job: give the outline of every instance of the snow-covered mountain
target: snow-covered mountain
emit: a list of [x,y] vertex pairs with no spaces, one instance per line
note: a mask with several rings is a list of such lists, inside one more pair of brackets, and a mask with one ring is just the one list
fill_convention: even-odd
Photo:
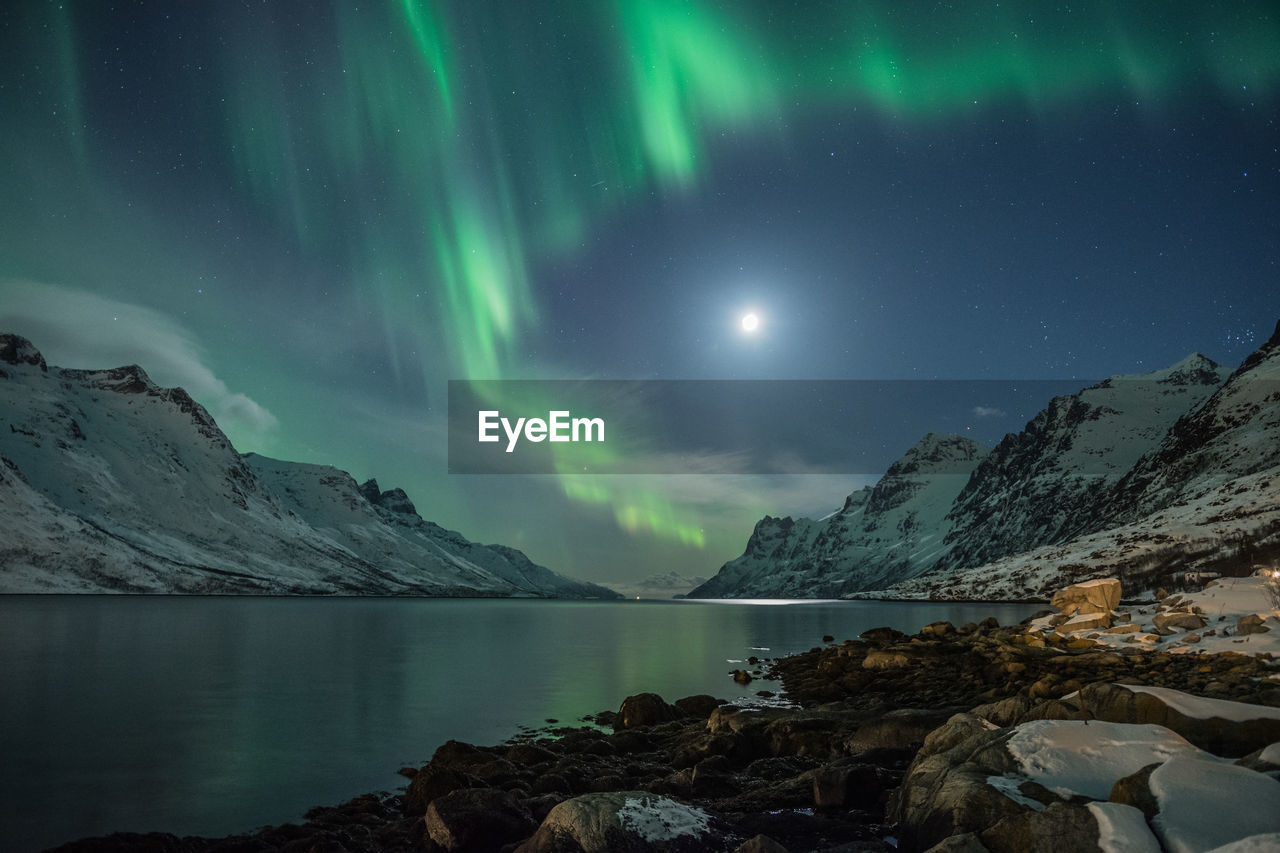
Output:
[[1001,557],[1099,530],[1114,523],[1115,514],[1099,499],[1145,455],[1159,444],[1178,418],[1195,409],[1218,388],[1228,372],[1200,354],[1193,354],[1167,369],[1145,374],[1116,376],[1074,394],[1054,398],[1020,433],[1007,435],[980,464],[948,513],[950,550],[936,565],[943,569],[980,565]]
[[373,480],[359,487],[348,473],[332,467],[286,462],[237,453],[207,411],[180,388],[159,388],[136,366],[97,371],[50,368],[29,340],[0,334],[0,592],[120,592],[269,593],[617,597],[611,590],[561,577],[508,547],[479,545],[420,518],[402,490],[380,491]]
[[875,485],[851,494],[839,511],[821,520],[766,517],[756,525],[743,556],[722,566],[717,575],[688,594],[690,598],[834,597],[857,590],[877,588],[920,574],[935,565],[948,548],[944,541],[951,528],[947,513],[986,451],[980,444],[962,437],[929,433],[902,456]]
[[[744,555],[728,564],[694,595],[724,597],[863,595],[979,599],[1023,599],[1040,597],[1065,584],[1092,577],[1120,574],[1128,594],[1157,586],[1176,571],[1232,569],[1280,557],[1280,323],[1274,336],[1231,374],[1197,353],[1166,369],[1149,374],[1117,376],[1075,394],[1055,398],[1020,433],[1006,437],[976,465],[944,511],[923,514],[926,528],[904,531],[897,542],[878,542],[883,554],[916,553],[929,564],[894,562],[833,530],[844,518],[860,516],[872,493],[892,479],[888,473],[873,490],[853,493],[839,513],[822,521],[765,518],[756,526]],[[835,579],[830,577],[832,566],[844,568]]]
[[1280,465],[1260,472],[1235,479],[1133,522],[998,559],[988,564],[952,570],[933,571],[882,590],[868,590],[853,597],[944,600],[1048,600],[1056,590],[1073,583],[1103,577],[1118,577],[1127,598],[1149,597],[1158,587],[1176,588],[1177,580],[1189,571],[1239,575],[1257,567],[1280,566]]
[[1134,465],[1110,496],[1109,507],[1118,516],[1130,522],[1166,507],[1190,500],[1233,479],[1280,466],[1280,321],[1270,339],[1242,363],[1205,403],[1177,421],[1160,444]]
[[625,597],[662,600],[685,597],[688,591],[706,582],[708,578],[704,576],[686,576],[673,570],[649,576],[639,581],[614,584],[614,588]]

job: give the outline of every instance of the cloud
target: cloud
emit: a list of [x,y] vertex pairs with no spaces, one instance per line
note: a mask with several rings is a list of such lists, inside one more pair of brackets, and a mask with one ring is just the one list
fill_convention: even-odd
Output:
[[1007,416],[1007,412],[998,408],[978,405],[974,407],[971,411],[972,416],[979,418],[1002,417]]
[[242,393],[228,393],[215,404],[214,417],[221,424],[232,422],[245,425],[256,432],[264,432],[273,428],[278,424],[277,418],[262,406]]
[[208,409],[228,434],[259,436],[279,423],[270,411],[244,394],[232,391],[206,363],[207,357],[194,334],[172,318],[150,308],[110,299],[80,289],[21,281],[0,281],[0,329],[28,337],[52,366],[99,369],[138,363],[159,386],[181,386]]

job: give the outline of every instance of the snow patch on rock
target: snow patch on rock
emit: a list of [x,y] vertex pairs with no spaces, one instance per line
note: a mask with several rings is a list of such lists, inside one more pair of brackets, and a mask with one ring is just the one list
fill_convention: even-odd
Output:
[[1180,755],[1199,756],[1204,762],[1219,761],[1163,726],[1068,720],[1040,720],[1021,724],[1005,746],[1024,775],[1065,799],[1077,794],[1099,800],[1107,800],[1114,782],[1152,763],[1163,762]]
[[1280,832],[1280,783],[1270,777],[1236,765],[1189,755],[1176,755],[1152,772],[1149,783],[1160,810],[1151,823],[1168,853],[1201,853],[1247,837]]
[[666,841],[685,836],[701,837],[709,831],[710,816],[700,809],[666,797],[648,797],[628,798],[617,813],[620,825],[648,842]]
[[1099,830],[1098,846],[1103,853],[1161,853],[1160,845],[1148,826],[1142,812],[1133,806],[1110,802],[1091,802],[1087,807],[1097,823]]
[[1219,718],[1234,722],[1242,722],[1258,719],[1280,719],[1280,709],[1235,701],[1195,696],[1175,689],[1146,685],[1135,685],[1123,684],[1118,685],[1129,691],[1154,695],[1166,705],[1189,717],[1201,719]]

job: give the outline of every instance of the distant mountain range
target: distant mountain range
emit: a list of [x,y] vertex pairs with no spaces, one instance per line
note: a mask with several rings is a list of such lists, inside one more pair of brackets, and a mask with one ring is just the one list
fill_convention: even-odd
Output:
[[682,598],[687,591],[706,582],[708,578],[704,576],[687,576],[674,571],[669,571],[649,576],[639,581],[615,583],[613,587],[627,598],[635,598],[665,600],[675,598]]
[[1089,577],[1121,575],[1127,595],[1137,594],[1192,568],[1211,572],[1280,558],[1280,326],[1271,339],[1230,373],[1197,353],[1162,371],[1112,378],[1074,394],[1056,397],[1017,434],[1010,434],[988,452],[964,437],[927,434],[873,486],[850,495],[840,510],[821,520],[766,517],[757,524],[743,553],[688,596],[729,598],[874,596],[1004,600],[1042,598],[1061,585]]
[[521,551],[499,545],[480,545],[420,517],[402,489],[381,490],[374,479],[359,486],[348,473],[334,467],[288,462],[237,452],[209,414],[181,388],[158,388],[137,365],[101,371],[51,368],[29,340],[0,333],[0,593],[108,592],[404,595],[619,598],[611,589],[566,578],[530,561]]

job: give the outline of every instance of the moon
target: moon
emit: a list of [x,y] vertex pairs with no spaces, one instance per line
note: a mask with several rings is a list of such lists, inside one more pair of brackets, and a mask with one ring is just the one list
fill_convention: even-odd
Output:
[[759,326],[760,321],[758,316],[754,313],[747,313],[742,317],[741,322],[742,329],[747,332],[754,332]]

